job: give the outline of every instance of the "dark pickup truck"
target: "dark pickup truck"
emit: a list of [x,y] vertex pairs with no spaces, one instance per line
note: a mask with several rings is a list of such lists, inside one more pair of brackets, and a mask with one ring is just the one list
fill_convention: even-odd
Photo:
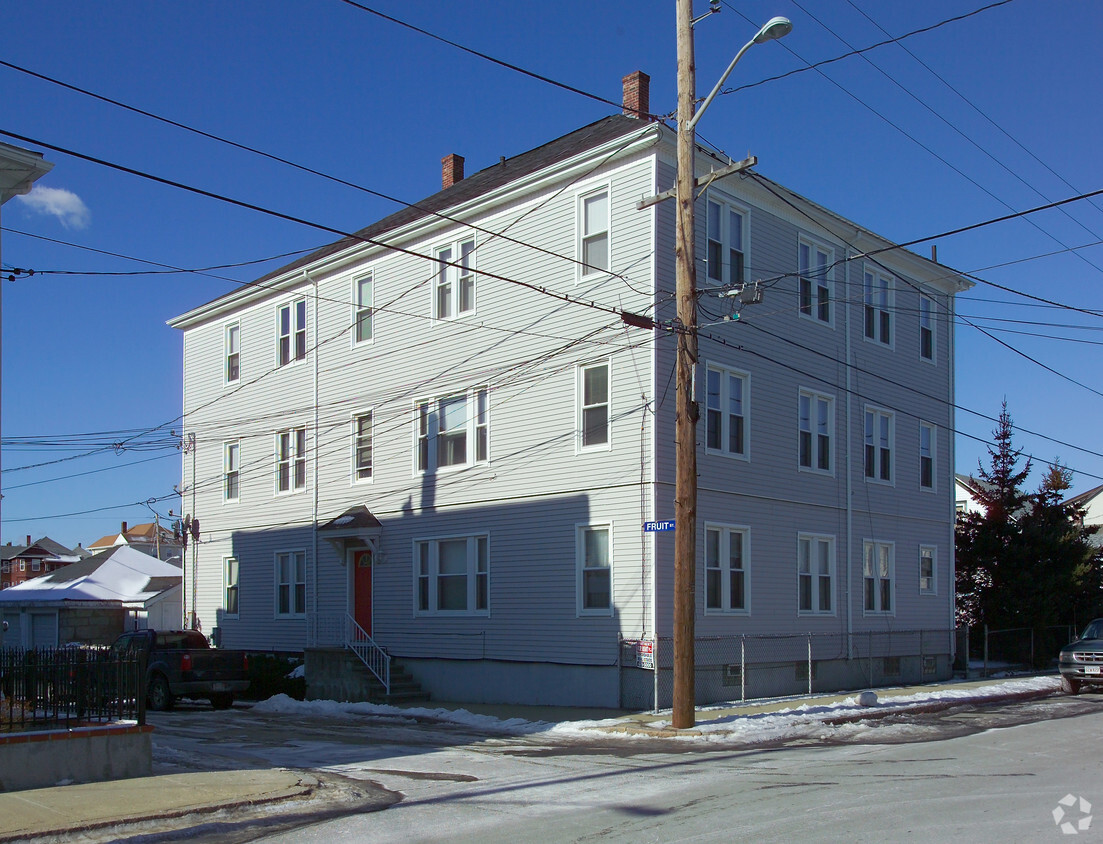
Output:
[[147,702],[150,709],[159,711],[172,709],[176,698],[207,699],[215,709],[231,708],[235,694],[246,690],[249,686],[247,657],[244,652],[211,648],[203,633],[188,630],[156,631],[147,629],[125,633],[116,640],[112,648],[118,652],[144,654],[146,660]]

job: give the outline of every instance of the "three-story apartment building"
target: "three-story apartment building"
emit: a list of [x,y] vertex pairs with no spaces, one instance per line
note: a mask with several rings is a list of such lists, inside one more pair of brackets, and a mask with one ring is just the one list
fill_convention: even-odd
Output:
[[[347,618],[407,667],[435,698],[601,705],[669,705],[669,694],[652,681],[649,660],[627,660],[623,641],[659,642],[659,667],[672,626],[673,532],[645,532],[644,523],[674,518],[674,203],[642,203],[674,185],[676,137],[667,125],[628,115],[647,114],[645,76],[626,77],[626,114],[611,116],[464,179],[461,158],[447,156],[441,192],[172,321],[184,340],[184,504],[203,527],[185,562],[185,608],[231,647],[294,651],[329,642]],[[755,173],[708,180],[696,203],[701,357],[694,372],[698,422],[697,635],[703,639],[802,632],[836,637],[817,674],[842,686],[869,673],[854,640],[901,630],[942,631],[885,658],[922,658],[926,674],[948,675],[953,642],[953,310],[965,280]],[[730,163],[700,147],[696,164],[702,177]],[[699,700],[732,694],[712,687],[699,675]]]

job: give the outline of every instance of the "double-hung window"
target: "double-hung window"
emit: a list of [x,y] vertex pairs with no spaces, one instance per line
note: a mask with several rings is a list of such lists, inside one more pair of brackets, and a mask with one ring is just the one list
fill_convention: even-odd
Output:
[[611,565],[612,561],[611,526],[607,524],[578,526],[576,534],[576,554],[578,581],[578,606],[580,615],[609,615],[612,611],[611,588]]
[[934,425],[924,422],[919,423],[919,466],[920,488],[927,490],[933,490],[935,486],[936,434],[936,429]]
[[468,615],[489,615],[489,571],[488,538],[486,534],[415,541],[415,600],[416,614],[423,615],[449,614]]
[[719,285],[740,285],[744,283],[745,276],[744,239],[744,213],[725,203],[710,199],[707,208],[707,267],[709,280]]
[[864,474],[866,479],[882,482],[893,483],[893,470],[894,415],[889,412],[873,408],[865,408],[865,423]]
[[304,360],[306,355],[306,299],[299,299],[283,305],[278,308],[278,357],[280,367],[291,362]]
[[831,304],[832,299],[830,275],[833,253],[826,248],[805,239],[801,238],[798,248],[799,272],[799,312],[801,316],[814,319],[824,323],[832,323]]
[[354,480],[359,481],[371,480],[373,474],[373,446],[372,435],[373,415],[371,411],[356,414],[353,420],[353,464]]
[[237,441],[224,444],[224,500],[228,502],[238,501],[240,496],[240,445]]
[[800,390],[798,399],[799,411],[799,466],[803,469],[827,473],[832,472],[834,419],[833,397],[806,390]]
[[417,472],[430,472],[440,468],[461,467],[489,461],[489,423],[488,388],[480,387],[469,392],[433,400],[427,399],[417,401],[415,405],[415,467]]
[[933,362],[935,358],[935,329],[934,318],[935,300],[927,294],[919,293],[919,300],[920,357],[924,360]]
[[889,542],[866,540],[863,546],[864,608],[866,613],[892,613],[894,606],[894,545]]
[[276,553],[276,615],[285,617],[306,615],[306,551],[292,551]]
[[371,342],[373,334],[373,277],[370,273],[354,280],[354,343],[359,344]]
[[610,269],[610,218],[609,189],[605,187],[579,196],[577,212],[578,253],[581,264],[579,277],[584,278],[596,274],[606,272]]
[[866,269],[864,273],[864,333],[866,338],[887,345],[892,345],[892,300],[893,283],[891,277],[875,270]]
[[239,568],[238,559],[231,557],[225,557],[224,562],[224,613],[231,616],[237,616],[239,612],[238,604],[239,590]]
[[225,333],[225,380],[226,384],[236,383],[240,377],[240,324],[235,322],[226,326]]
[[278,493],[294,492],[305,489],[306,481],[306,427],[300,427],[278,432],[276,439],[276,487]]
[[748,594],[747,533],[745,528],[706,525],[705,538],[706,612],[722,612],[745,613],[749,608]]
[[712,366],[706,369],[706,449],[713,452],[741,456],[747,456],[746,435],[747,431],[748,375]]
[[919,592],[923,595],[931,595],[936,594],[936,566],[937,550],[935,546],[921,545],[919,549]]
[[798,539],[798,614],[830,614],[834,613],[833,587],[835,563],[834,554],[834,537],[830,536],[809,534],[799,534]]
[[444,320],[455,318],[456,316],[474,312],[476,291],[474,264],[475,242],[473,237],[435,250],[435,255],[438,265],[434,282],[433,307],[434,318]]
[[578,372],[578,411],[577,424],[579,450],[598,449],[608,449],[610,444],[610,368],[608,360],[597,363],[580,366]]

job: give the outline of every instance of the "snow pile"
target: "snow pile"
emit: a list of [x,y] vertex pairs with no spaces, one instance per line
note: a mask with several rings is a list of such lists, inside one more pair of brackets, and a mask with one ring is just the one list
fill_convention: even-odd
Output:
[[[868,704],[870,691],[824,702],[800,703],[801,698],[788,699],[794,706],[777,709],[778,699],[715,704],[697,709],[697,723],[691,732],[672,735],[677,740],[767,742],[803,737],[856,736],[876,728],[879,736],[912,734],[929,729],[919,725],[886,724],[879,719],[865,721],[865,717],[897,712],[902,713],[940,704],[963,704],[1026,694],[1043,694],[1059,690],[1060,678],[1050,676],[998,681],[987,685],[940,686],[901,695],[884,689]],[[396,718],[408,723],[429,720],[515,735],[544,733],[557,737],[602,737],[635,740],[654,736],[625,730],[627,724],[662,729],[671,725],[668,717],[567,721],[554,723],[517,718],[503,719],[459,709],[407,707],[367,703],[342,703],[334,701],[298,701],[281,694],[255,705],[254,712],[325,716],[363,716]]]

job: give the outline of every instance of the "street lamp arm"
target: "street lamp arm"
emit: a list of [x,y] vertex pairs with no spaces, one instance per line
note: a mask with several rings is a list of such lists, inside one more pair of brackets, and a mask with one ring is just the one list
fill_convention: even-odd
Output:
[[765,24],[752,39],[739,50],[720,79],[686,125],[687,130],[692,131],[700,118],[713,100],[717,95],[738,62],[749,48],[757,44],[783,37],[791,31],[792,25],[788,19],[781,17],[775,17]]

